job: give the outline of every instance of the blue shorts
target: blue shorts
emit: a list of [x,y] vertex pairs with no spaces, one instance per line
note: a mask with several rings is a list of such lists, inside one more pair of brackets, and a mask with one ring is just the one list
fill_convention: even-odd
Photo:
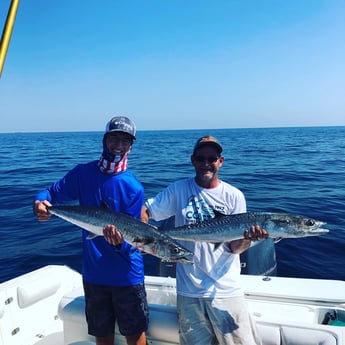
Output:
[[96,285],[83,281],[86,307],[85,308],[86,319],[88,324],[88,334],[98,337],[106,337],[114,334],[115,324],[117,322],[120,333],[125,336],[140,334],[147,331],[148,325],[148,308],[144,283],[132,286],[116,287],[110,286]]

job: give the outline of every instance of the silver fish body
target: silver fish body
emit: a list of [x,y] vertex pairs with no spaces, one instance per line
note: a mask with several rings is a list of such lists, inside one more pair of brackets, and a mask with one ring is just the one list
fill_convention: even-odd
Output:
[[283,213],[261,212],[251,212],[238,214],[218,216],[209,220],[198,223],[165,230],[164,233],[173,239],[180,240],[206,242],[218,243],[225,242],[229,242],[234,240],[243,238],[244,230],[249,230],[251,225],[258,225],[263,229],[267,230],[269,237],[276,238],[295,238],[325,234],[330,230],[320,228],[326,223],[302,216]]
[[121,232],[125,241],[142,250],[146,253],[157,257],[164,261],[191,263],[193,254],[152,225],[144,223],[137,219],[126,214],[114,212],[109,209],[97,207],[71,206],[65,205],[50,206],[48,211],[58,217],[88,231],[96,236],[103,236],[103,228],[108,224],[114,224]]

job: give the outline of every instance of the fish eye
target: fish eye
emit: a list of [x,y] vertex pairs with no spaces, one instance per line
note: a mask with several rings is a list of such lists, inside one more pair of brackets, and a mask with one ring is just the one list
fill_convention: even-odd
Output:
[[313,220],[309,219],[306,221],[306,225],[311,226],[315,225],[315,222]]
[[170,246],[170,251],[176,254],[179,254],[180,253],[180,249],[174,246]]

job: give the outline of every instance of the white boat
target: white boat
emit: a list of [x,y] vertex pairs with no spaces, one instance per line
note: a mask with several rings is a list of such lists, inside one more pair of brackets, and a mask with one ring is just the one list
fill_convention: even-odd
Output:
[[[88,335],[84,312],[84,299],[81,275],[67,266],[49,265],[0,284],[0,345],[95,345],[95,339]],[[263,345],[345,345],[345,281],[333,280],[287,278],[250,275],[242,275],[245,294],[252,314],[256,320],[263,340]],[[149,304],[150,322],[148,333],[148,345],[165,345],[178,344],[178,334],[176,308],[175,278],[165,277],[146,276],[145,281]],[[126,344],[125,340],[116,329],[115,344]]]

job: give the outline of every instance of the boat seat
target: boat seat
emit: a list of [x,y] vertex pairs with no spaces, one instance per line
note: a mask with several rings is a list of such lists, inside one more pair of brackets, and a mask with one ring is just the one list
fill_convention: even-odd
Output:
[[286,345],[292,344],[292,339],[294,344],[313,345],[317,344],[320,345],[337,345],[337,340],[334,335],[334,334],[329,331],[292,327],[285,326],[281,328],[281,335],[282,339],[281,344]]
[[31,282],[25,283],[17,287],[17,292],[18,306],[21,308],[26,308],[44,299],[54,295],[59,289],[61,285],[58,277],[53,277],[49,280],[42,277],[42,279],[38,279]]
[[261,336],[263,345],[281,345],[281,337],[280,328],[277,326],[273,325],[257,324],[260,336]]
[[295,326],[296,325],[287,326],[271,324],[257,322],[257,324],[262,340],[263,345],[316,345],[314,344],[323,345],[341,345],[336,336],[333,332],[326,328],[322,330],[311,327]]
[[[341,345],[340,336],[338,338],[336,332],[325,325],[322,330],[318,327],[321,325],[301,325],[293,324],[289,325],[258,320],[255,316],[256,322],[263,341],[263,345],[331,345]],[[82,289],[75,290],[69,294],[65,295],[60,303],[59,310],[59,315],[62,320],[64,325],[65,339],[69,345],[86,345],[94,343],[87,341],[87,327],[84,312],[84,298]],[[176,310],[176,306],[164,306],[157,304],[149,304],[150,322],[147,337],[150,344],[179,344],[178,329]],[[116,344],[126,344],[125,340],[120,335],[116,326]]]

